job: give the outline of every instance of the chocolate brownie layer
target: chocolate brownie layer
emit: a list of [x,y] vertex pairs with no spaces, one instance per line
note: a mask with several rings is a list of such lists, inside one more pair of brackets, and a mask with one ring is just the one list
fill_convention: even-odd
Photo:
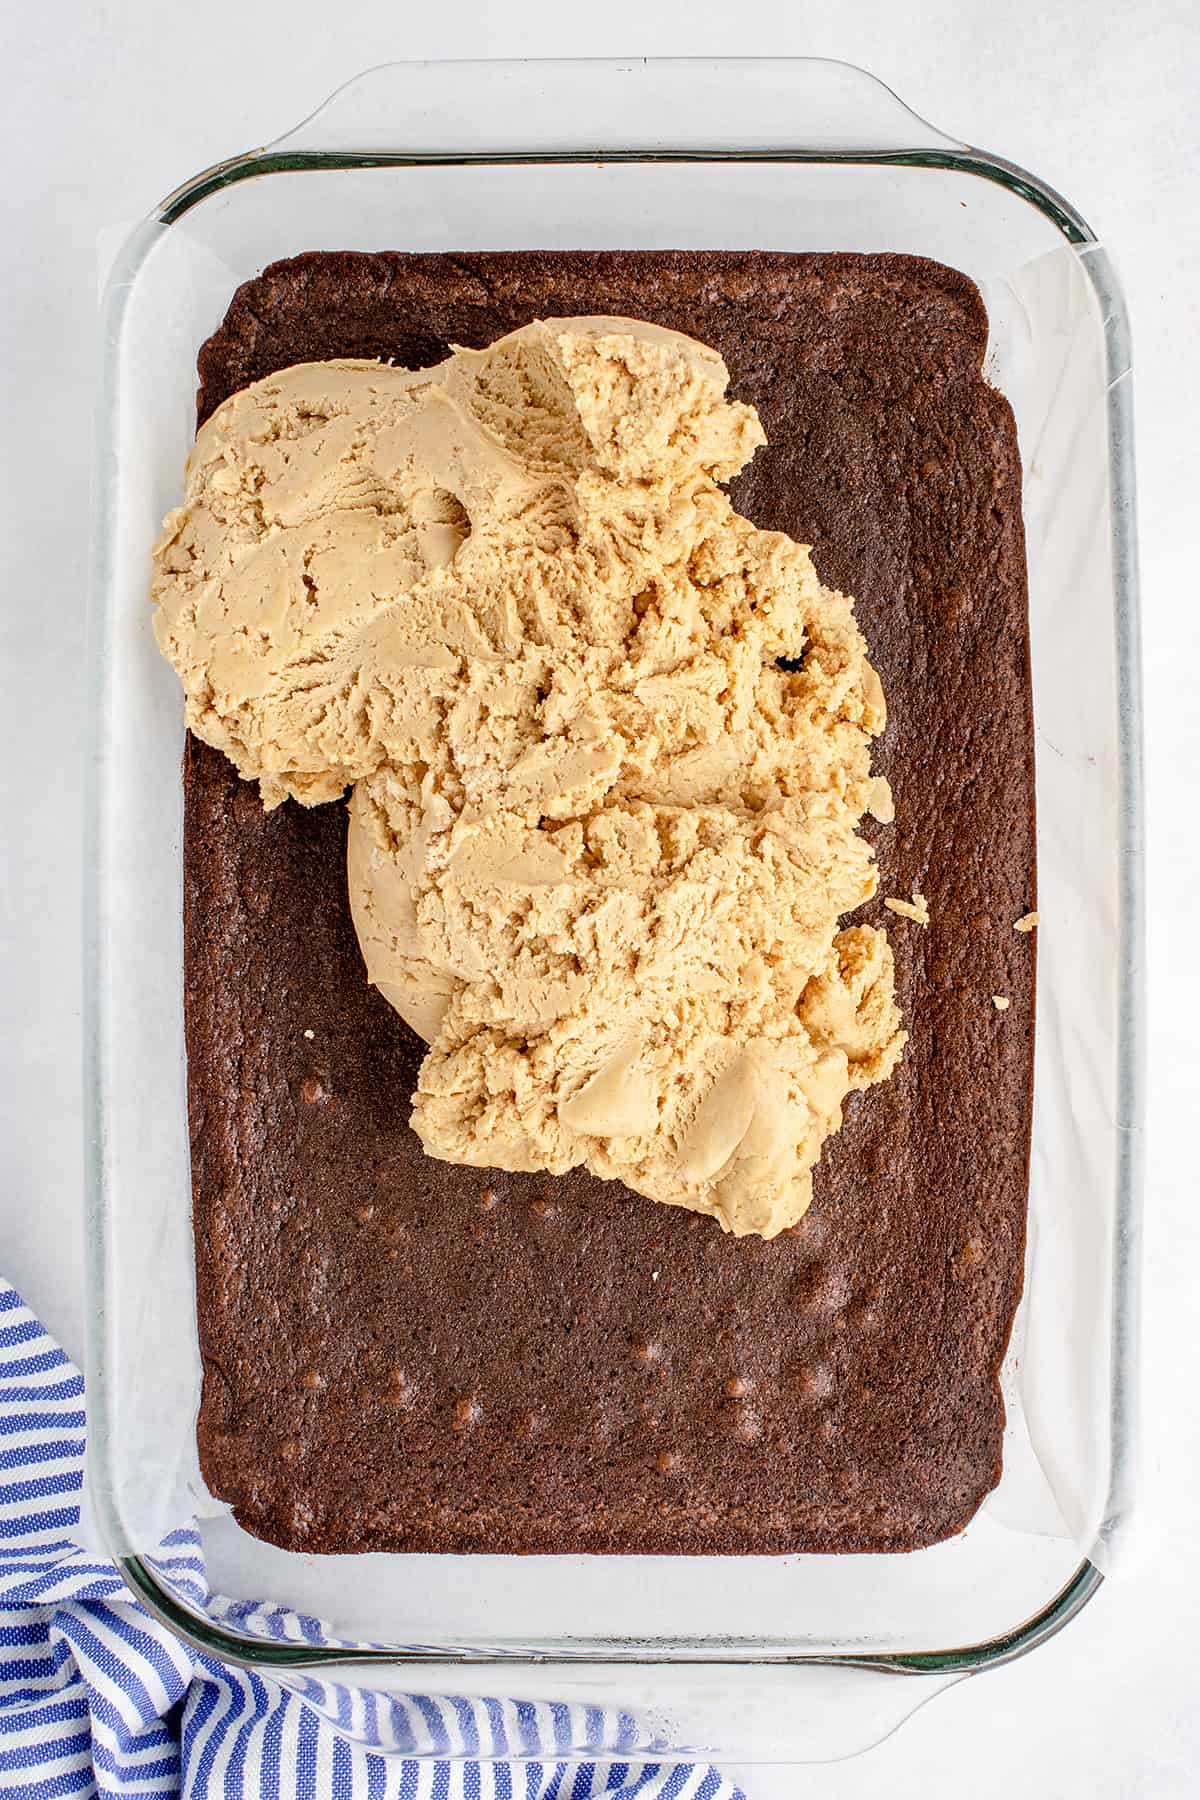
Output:
[[[910,1549],[960,1530],[999,1476],[1003,1410],[996,1377],[1021,1287],[1031,1094],[1034,941],[1011,927],[1034,903],[1033,758],[1019,459],[1010,408],[980,377],[987,320],[973,284],[939,265],[895,256],[639,253],[430,256],[311,254],[274,266],[242,288],[200,358],[202,419],[233,390],[294,361],[353,355],[427,366],[456,344],[481,345],[536,316],[624,312],[684,330],[722,351],[735,395],[758,407],[770,441],[732,491],[749,518],[811,543],[821,579],[850,591],[888,697],[890,720],[875,761],[895,789],[896,824],[875,828],[881,896],[857,916],[889,926],[910,1042],[898,1075],[854,1099],[817,1172],[814,1205],[790,1237],[734,1241],[711,1222],[590,1178],[476,1172],[427,1159],[405,1121],[423,1046],[365,981],[346,899],[344,805],[264,812],[219,753],[192,743],[186,761],[186,991],[198,1307],[205,1376],[198,1435],[205,1477],[250,1531],[297,1550],[769,1552]],[[927,895],[930,928],[893,918],[882,897]]]

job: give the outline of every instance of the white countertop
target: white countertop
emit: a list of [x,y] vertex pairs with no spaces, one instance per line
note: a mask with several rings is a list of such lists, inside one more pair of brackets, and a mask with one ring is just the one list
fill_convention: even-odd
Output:
[[1115,249],[1133,316],[1139,457],[1149,761],[1151,1044],[1146,1260],[1145,1446],[1140,1538],[1127,1568],[1058,1639],[1021,1663],[958,1686],[863,1759],[810,1771],[744,1771],[749,1800],[798,1794],[946,1797],[1189,1795],[1200,1790],[1200,1542],[1193,1499],[1200,1488],[1200,1409],[1195,1402],[1200,1196],[1192,1132],[1200,1101],[1200,964],[1190,930],[1200,868],[1191,797],[1199,739],[1200,602],[1191,547],[1197,524],[1195,431],[1200,405],[1196,288],[1200,278],[1200,17],[1191,0],[1029,0],[827,5],[611,0],[601,9],[461,0],[451,9],[305,0],[265,0],[246,8],[181,8],[145,1],[46,0],[7,12],[0,33],[6,77],[0,349],[7,396],[1,435],[5,505],[3,840],[0,904],[4,983],[1,1265],[75,1357],[82,1357],[79,1082],[79,833],[96,235],[105,226],[135,218],[194,170],[279,133],[357,70],[394,57],[519,54],[821,54],[863,63],[939,126],[1028,166],[1065,192]]

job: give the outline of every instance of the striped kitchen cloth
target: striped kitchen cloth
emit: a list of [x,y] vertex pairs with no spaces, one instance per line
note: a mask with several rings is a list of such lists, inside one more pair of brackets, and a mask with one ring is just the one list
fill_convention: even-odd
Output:
[[[71,1542],[80,1517],[85,1425],[84,1380],[9,1284],[0,1277],[0,1793],[38,1800],[75,1796],[184,1796],[188,1800],[537,1800],[624,1800],[743,1800],[739,1790],[709,1766],[644,1762],[565,1762],[554,1757],[569,1742],[621,1742],[622,1722],[585,1707],[419,1696],[393,1697],[314,1678],[295,1678],[297,1690],[192,1652],[139,1606],[110,1562],[94,1559]],[[208,1590],[197,1531],[181,1527],[162,1544],[156,1557],[176,1589],[227,1622],[248,1619],[274,1637],[314,1642],[319,1622],[280,1608],[222,1601]]]

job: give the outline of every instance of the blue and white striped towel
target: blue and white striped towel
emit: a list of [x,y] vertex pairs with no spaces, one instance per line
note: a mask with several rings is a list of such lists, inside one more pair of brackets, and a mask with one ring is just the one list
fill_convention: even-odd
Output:
[[[391,1697],[306,1677],[296,1693],[267,1678],[193,1653],[139,1607],[112,1564],[90,1558],[70,1540],[80,1516],[85,1422],[83,1379],[10,1285],[0,1277],[0,1793],[41,1800],[72,1796],[175,1796],[193,1800],[529,1800],[623,1800],[742,1800],[739,1790],[708,1766],[658,1763],[569,1763],[553,1760],[556,1745],[600,1740],[615,1724],[592,1709],[483,1700]],[[172,1533],[158,1553],[176,1588],[227,1621],[247,1617],[251,1609],[209,1595],[198,1533],[188,1527]],[[254,1609],[255,1624],[279,1637],[311,1641],[317,1622],[272,1606]],[[489,1760],[443,1760],[464,1753]]]

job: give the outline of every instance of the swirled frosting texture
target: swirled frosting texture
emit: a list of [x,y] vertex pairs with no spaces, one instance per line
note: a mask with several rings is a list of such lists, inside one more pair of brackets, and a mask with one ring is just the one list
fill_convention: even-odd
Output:
[[904,1048],[886,934],[840,920],[876,891],[872,854],[856,828],[875,795],[869,744],[885,723],[884,698],[847,598],[820,585],[805,547],[738,516],[722,487],[764,440],[754,412],[726,399],[727,371],[717,354],[691,339],[629,319],[545,320],[418,374],[362,361],[296,365],[230,398],[201,430],[188,466],[185,505],[169,516],[154,556],[158,641],[183,680],[190,728],[225,751],[271,806],[290,795],[309,805],[352,790],[348,868],[353,912],[369,978],[429,1044],[411,1120],[428,1152],[461,1164],[562,1172],[578,1163],[658,1200],[714,1214],[727,1230],[771,1236],[800,1219],[811,1198],[811,1171],[850,1091],[887,1078]]

